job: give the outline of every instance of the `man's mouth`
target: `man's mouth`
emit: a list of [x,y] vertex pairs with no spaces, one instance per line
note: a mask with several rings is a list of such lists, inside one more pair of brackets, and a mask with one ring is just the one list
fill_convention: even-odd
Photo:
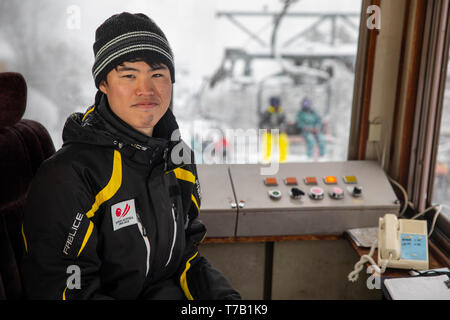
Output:
[[154,101],[142,101],[132,105],[134,107],[139,108],[150,109],[155,107],[159,105],[160,104]]

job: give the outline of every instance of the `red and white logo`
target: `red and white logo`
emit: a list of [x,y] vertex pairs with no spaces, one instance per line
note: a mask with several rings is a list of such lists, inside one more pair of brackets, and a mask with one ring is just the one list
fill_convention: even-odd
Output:
[[124,201],[111,206],[111,214],[113,227],[114,231],[115,231],[124,227],[132,225],[137,224],[137,219],[134,199]]
[[126,204],[124,209],[123,212],[122,212],[121,208],[117,208],[116,211],[116,217],[122,217],[126,216],[130,209],[130,208],[129,204]]

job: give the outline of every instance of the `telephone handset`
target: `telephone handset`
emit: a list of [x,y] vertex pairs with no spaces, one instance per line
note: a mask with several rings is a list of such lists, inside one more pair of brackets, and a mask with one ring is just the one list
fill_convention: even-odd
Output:
[[398,259],[400,255],[400,251],[399,230],[399,225],[398,220],[396,216],[391,214],[386,214],[384,218],[379,218],[379,235],[378,246],[380,254],[378,255],[383,259]]
[[[396,215],[387,213],[383,218],[379,218],[378,237],[378,264],[381,268],[376,267],[378,273],[383,273],[387,267],[406,269],[424,270],[428,269],[428,247],[427,224],[426,220],[418,220],[398,219]],[[368,255],[363,255],[358,263],[356,263],[353,271],[348,275],[348,279],[353,282],[357,280],[359,272],[361,271],[365,262],[368,262],[375,266],[377,265],[372,258],[375,250],[376,241],[374,242]]]

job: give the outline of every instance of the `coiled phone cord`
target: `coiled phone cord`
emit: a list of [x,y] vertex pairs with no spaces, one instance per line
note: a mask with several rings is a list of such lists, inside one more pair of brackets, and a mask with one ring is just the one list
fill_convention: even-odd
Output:
[[377,240],[376,240],[372,243],[371,248],[369,253],[370,254],[361,256],[361,259],[355,264],[354,269],[353,271],[349,273],[348,278],[348,280],[352,282],[356,282],[358,280],[360,271],[362,270],[365,263],[369,262],[375,270],[376,273],[381,274],[385,272],[387,266],[391,260],[392,256],[392,253],[389,254],[389,259],[384,262],[381,269],[379,268],[377,264],[373,259],[372,257],[374,253],[377,244]]

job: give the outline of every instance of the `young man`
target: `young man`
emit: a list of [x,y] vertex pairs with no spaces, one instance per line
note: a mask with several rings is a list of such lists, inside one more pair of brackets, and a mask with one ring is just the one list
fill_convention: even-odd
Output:
[[97,29],[94,47],[95,60],[93,74],[98,91],[95,103],[84,114],[76,113],[69,116],[63,131],[64,146],[41,166],[30,189],[23,227],[25,254],[22,267],[22,273],[25,290],[29,298],[52,299],[239,299],[240,295],[231,286],[228,281],[199,254],[197,247],[206,233],[205,226],[198,220],[200,196],[195,164],[176,162],[181,141],[170,141],[178,125],[169,107],[174,79],[174,68],[172,52],[164,34],[154,22],[143,14],[122,13],[109,18]]

